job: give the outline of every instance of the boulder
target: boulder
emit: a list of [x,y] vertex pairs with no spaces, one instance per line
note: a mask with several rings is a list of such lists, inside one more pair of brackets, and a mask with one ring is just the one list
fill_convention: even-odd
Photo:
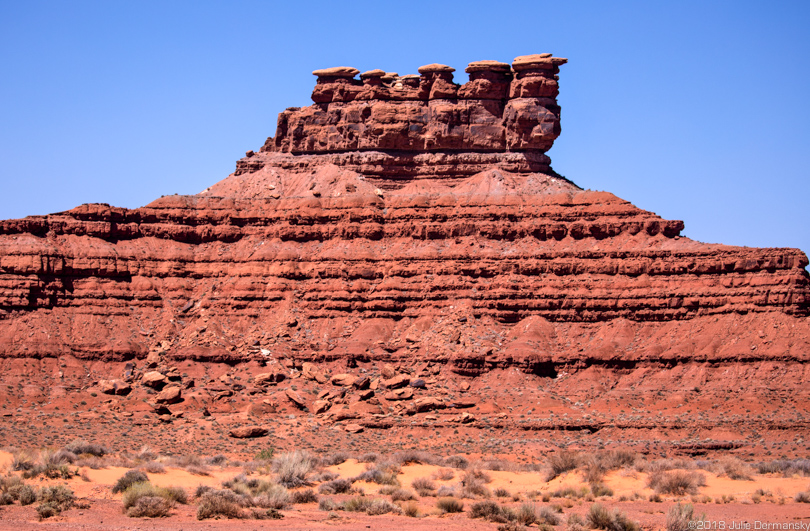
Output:
[[173,404],[182,401],[181,387],[173,385],[166,387],[155,396],[155,402],[159,404]]
[[410,405],[406,411],[407,414],[412,415],[418,413],[436,410],[445,408],[446,406],[440,399],[433,397],[423,397],[417,399]]
[[267,429],[257,426],[242,426],[234,428],[229,431],[229,435],[234,438],[254,438],[266,436],[269,432]]
[[382,385],[386,388],[391,389],[396,389],[407,386],[410,381],[410,377],[400,374],[388,379],[382,381]]
[[146,386],[152,388],[159,389],[166,385],[168,382],[167,378],[161,373],[157,371],[149,371],[144,374],[141,379],[141,383]]
[[254,383],[258,385],[273,385],[282,381],[286,378],[286,374],[279,372],[269,372],[265,373],[261,373],[254,376]]
[[326,412],[331,406],[330,402],[326,400],[317,400],[312,403],[310,410],[313,414],[318,414]]
[[357,433],[361,432],[365,429],[362,425],[354,423],[351,423],[344,426],[344,430],[349,433]]
[[339,386],[343,386],[347,387],[352,385],[355,381],[355,377],[350,374],[344,373],[332,376],[330,380],[333,385]]
[[307,404],[299,394],[291,389],[286,389],[285,393],[287,397],[294,405],[300,409],[305,410],[307,409]]
[[391,401],[408,400],[413,397],[413,388],[401,388],[389,392],[384,395],[384,398]]

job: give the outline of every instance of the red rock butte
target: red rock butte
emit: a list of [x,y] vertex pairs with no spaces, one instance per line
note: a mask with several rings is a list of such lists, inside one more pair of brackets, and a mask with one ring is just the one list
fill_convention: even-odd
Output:
[[281,111],[275,136],[237,162],[236,172],[195,196],[166,196],[135,210],[88,203],[67,212],[0,222],[0,355],[4,358],[63,358],[102,362],[139,361],[151,353],[171,362],[278,364],[295,371],[305,363],[431,364],[444,374],[475,378],[493,370],[516,369],[531,378],[568,378],[559,392],[574,397],[598,395],[592,370],[604,370],[615,387],[623,375],[634,374],[648,392],[735,386],[755,395],[766,384],[775,397],[801,387],[810,350],[808,259],[799,249],[734,247],[696,242],[680,235],[684,223],[661,218],[609,193],[584,190],[552,171],[547,153],[560,133],[558,72],[567,59],[542,54],[518,57],[512,64],[481,60],[468,65],[469,82],[456,85],[451,66],[430,63],[413,75],[340,67],[317,70],[312,106]]

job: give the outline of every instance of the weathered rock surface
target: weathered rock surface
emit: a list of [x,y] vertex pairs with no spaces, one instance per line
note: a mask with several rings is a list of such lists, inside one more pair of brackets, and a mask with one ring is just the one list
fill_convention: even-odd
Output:
[[234,428],[229,431],[229,435],[234,438],[253,438],[266,436],[269,433],[267,429],[262,427],[256,426],[243,426]]
[[[350,419],[390,412],[371,402],[413,399],[406,411],[413,414],[447,408],[477,407],[457,421],[475,424],[480,404],[475,399],[421,398],[407,383],[420,380],[432,395],[441,370],[472,378],[502,369],[556,381],[590,369],[635,376],[646,370],[668,370],[681,364],[706,364],[735,376],[759,370],[801,372],[810,357],[810,287],[806,255],[798,249],[761,249],[699,243],[681,235],[682,221],[662,219],[609,193],[584,190],[552,171],[547,153],[560,132],[557,73],[565,60],[541,54],[516,58],[512,64],[481,60],[468,65],[469,83],[455,85],[451,66],[432,64],[421,68],[419,76],[401,76],[379,70],[359,73],[348,66],[318,71],[312,106],[282,111],[275,134],[259,152],[248,151],[232,175],[195,196],[167,196],[134,210],[92,203],[61,213],[0,222],[0,357],[42,360],[69,358],[110,364],[109,374],[94,376],[103,394],[119,394],[128,386],[161,389],[171,381],[192,386],[181,374],[197,364],[229,368],[249,363],[256,369],[240,381],[219,372],[194,391],[211,408],[225,408],[232,397],[278,390],[273,403]],[[331,381],[344,392],[303,395],[287,386],[292,382],[323,385]],[[644,388],[650,393],[674,384],[663,376]],[[379,373],[365,377],[357,363],[381,365]],[[43,386],[29,385],[20,391],[40,397]],[[460,382],[458,389],[470,393],[469,382]],[[109,383],[123,374],[130,383]]]

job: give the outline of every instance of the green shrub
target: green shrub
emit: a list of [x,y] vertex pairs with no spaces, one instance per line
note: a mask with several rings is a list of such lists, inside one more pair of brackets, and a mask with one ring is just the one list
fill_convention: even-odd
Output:
[[274,457],[275,452],[275,448],[269,447],[271,448],[266,448],[257,453],[255,460],[258,461],[272,461]]
[[27,485],[22,485],[18,492],[18,497],[20,504],[24,506],[32,504],[36,501],[37,496],[35,490],[31,486]]
[[60,485],[42,487],[38,493],[37,498],[40,503],[37,509],[40,519],[48,518],[59,514],[63,511],[69,509],[74,505],[75,497],[72,491],[68,487]]

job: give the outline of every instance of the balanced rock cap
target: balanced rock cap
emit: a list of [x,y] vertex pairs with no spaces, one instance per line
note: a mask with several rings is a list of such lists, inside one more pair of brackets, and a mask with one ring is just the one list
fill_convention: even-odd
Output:
[[548,69],[554,66],[558,66],[567,63],[567,59],[565,58],[552,57],[552,54],[548,53],[544,53],[542,54],[537,54],[521,56],[515,58],[512,64],[513,69],[517,71],[541,68]]
[[361,79],[372,78],[377,78],[381,77],[386,76],[386,72],[380,69],[374,69],[362,73],[360,76]]
[[446,72],[451,73],[455,71],[455,69],[447,65],[435,63],[431,64],[425,65],[418,68],[418,72],[421,74],[435,73],[440,72]]
[[317,70],[313,71],[313,75],[320,77],[331,77],[348,78],[352,78],[358,74],[359,70],[352,67],[341,66],[339,67],[335,67]]
[[469,73],[483,71],[508,72],[512,69],[509,64],[491,60],[483,60],[469,63],[464,72]]

